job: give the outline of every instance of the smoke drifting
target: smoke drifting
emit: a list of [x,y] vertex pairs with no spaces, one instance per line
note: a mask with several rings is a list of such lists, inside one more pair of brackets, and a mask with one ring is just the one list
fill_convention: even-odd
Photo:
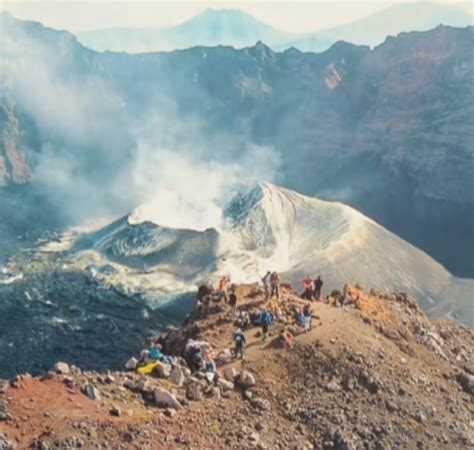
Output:
[[46,44],[16,30],[16,37],[3,42],[1,50],[8,70],[1,76],[8,88],[5,94],[16,100],[16,111],[33,123],[32,130],[28,130],[34,138],[27,139],[33,172],[32,181],[54,205],[57,212],[67,223],[76,223],[93,218],[125,214],[132,210],[131,222],[151,221],[167,226],[202,230],[211,227],[219,227],[222,219],[221,208],[228,198],[245,185],[258,180],[277,180],[279,176],[280,156],[272,148],[257,146],[243,133],[239,136],[207,130],[203,119],[199,117],[181,117],[172,101],[155,101],[150,109],[135,117],[121,93],[96,70],[91,53],[84,48],[82,53],[71,54],[71,42],[76,46],[73,36],[63,35],[61,40]]

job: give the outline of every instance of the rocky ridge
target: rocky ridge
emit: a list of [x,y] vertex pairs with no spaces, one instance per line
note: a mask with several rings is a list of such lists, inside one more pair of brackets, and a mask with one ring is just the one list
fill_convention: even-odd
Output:
[[[428,449],[471,448],[473,444],[473,419],[474,369],[472,357],[474,334],[470,329],[454,322],[429,320],[414,301],[404,294],[382,295],[373,290],[367,294],[360,286],[353,288],[359,298],[355,306],[340,308],[320,303],[313,304],[312,331],[298,334],[293,349],[284,349],[277,333],[284,324],[278,322],[272,329],[270,339],[262,344],[258,328],[245,330],[248,342],[244,361],[236,361],[230,355],[233,324],[226,307],[218,308],[202,319],[194,312],[184,327],[169,330],[164,342],[164,352],[176,355],[172,367],[164,365],[151,377],[135,373],[136,358],[128,361],[126,371],[100,373],[83,371],[65,363],[57,363],[50,372],[39,378],[24,375],[0,383],[0,449],[29,448],[47,449],[68,448],[137,448],[159,449],[164,448],[357,449],[422,448]],[[207,382],[202,372],[191,373],[181,355],[189,339],[199,340],[214,347],[220,378],[215,385]],[[265,304],[257,286],[242,286],[238,288],[241,308],[252,314]],[[302,302],[288,285],[279,303],[284,318]]]

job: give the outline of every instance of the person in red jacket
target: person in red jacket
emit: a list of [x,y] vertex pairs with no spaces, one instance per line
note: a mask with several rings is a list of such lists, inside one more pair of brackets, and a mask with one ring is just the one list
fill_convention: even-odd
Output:
[[302,295],[302,298],[309,300],[313,299],[313,282],[310,276],[311,275],[307,275],[306,279],[302,280],[303,285],[304,287],[304,291]]

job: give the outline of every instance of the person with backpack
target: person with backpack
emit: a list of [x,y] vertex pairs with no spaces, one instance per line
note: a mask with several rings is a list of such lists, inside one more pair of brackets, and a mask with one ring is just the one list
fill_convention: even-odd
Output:
[[270,297],[274,298],[272,297],[275,295],[279,300],[279,292],[280,278],[277,272],[276,271],[271,274],[270,280],[271,286],[271,292]]
[[239,327],[234,334],[234,341],[235,347],[234,354],[235,358],[238,358],[240,354],[240,359],[242,359],[243,361],[244,355],[244,348],[246,344],[246,340],[245,336],[240,328]]
[[262,341],[264,341],[267,339],[267,335],[269,330],[269,327],[273,324],[273,320],[271,314],[265,309],[264,309],[258,321],[262,328]]
[[315,300],[319,300],[319,299],[321,296],[321,290],[324,283],[323,282],[320,275],[318,275],[318,276],[314,281],[314,296]]
[[268,299],[270,295],[270,284],[271,272],[269,271],[268,270],[266,274],[262,279],[265,300],[269,300]]
[[229,297],[229,304],[231,307],[231,311],[232,317],[234,320],[237,316],[237,307],[238,299],[234,288],[232,288]]

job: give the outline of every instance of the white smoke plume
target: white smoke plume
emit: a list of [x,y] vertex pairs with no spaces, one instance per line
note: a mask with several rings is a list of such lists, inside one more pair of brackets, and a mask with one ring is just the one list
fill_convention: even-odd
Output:
[[17,29],[15,39],[5,39],[1,45],[3,73],[2,81],[7,87],[6,94],[14,99],[18,111],[31,122],[35,139],[30,143],[30,162],[33,167],[33,182],[56,207],[58,213],[70,222],[77,222],[101,216],[121,215],[135,209],[129,220],[137,222],[148,220],[165,226],[203,230],[210,227],[219,228],[222,218],[222,206],[231,195],[248,183],[260,180],[278,180],[280,163],[280,156],[270,148],[254,145],[244,131],[238,136],[218,131],[209,132],[203,117],[185,118],[181,117],[171,99],[158,98],[152,103],[153,109],[142,114],[142,118],[132,116],[123,97],[97,70],[88,50],[72,51],[77,45],[71,35],[56,33],[47,44],[26,34],[19,36]]

